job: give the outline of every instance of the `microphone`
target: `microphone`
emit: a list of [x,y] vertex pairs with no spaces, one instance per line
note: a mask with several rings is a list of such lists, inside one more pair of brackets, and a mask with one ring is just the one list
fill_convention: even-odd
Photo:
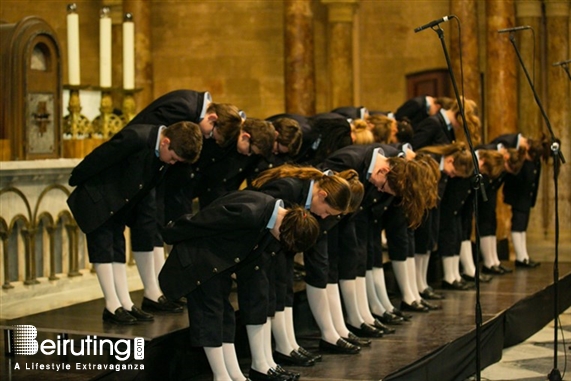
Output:
[[567,61],[562,61],[553,63],[552,66],[560,66],[565,65],[569,63],[571,63],[571,60],[565,60]]
[[445,16],[442,18],[435,20],[432,21],[422,26],[418,27],[414,29],[414,32],[417,33],[428,28],[431,28],[441,23],[449,21],[451,19],[457,17],[453,15],[448,15],[450,16]]
[[498,33],[514,32],[516,31],[530,29],[532,28],[529,26],[517,26],[517,27],[502,29],[498,30]]

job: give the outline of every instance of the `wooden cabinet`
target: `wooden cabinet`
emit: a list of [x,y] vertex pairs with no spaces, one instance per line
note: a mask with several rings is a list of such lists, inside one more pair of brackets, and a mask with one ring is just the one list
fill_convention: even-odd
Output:
[[42,18],[31,16],[23,19],[15,24],[0,24],[0,30],[2,69],[0,88],[2,95],[2,104],[0,108],[0,139],[11,153],[2,155],[4,160],[8,155],[8,160],[29,160],[61,157],[62,85],[61,60],[60,47],[54,31]]

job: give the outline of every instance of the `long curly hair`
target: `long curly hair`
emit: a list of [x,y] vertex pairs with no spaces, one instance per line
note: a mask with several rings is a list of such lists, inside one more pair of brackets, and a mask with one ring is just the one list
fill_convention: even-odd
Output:
[[474,171],[474,165],[473,158],[470,151],[467,148],[466,143],[458,141],[444,145],[429,146],[421,148],[418,152],[423,152],[442,156],[446,157],[451,156],[454,160],[454,167],[457,177],[469,177]]
[[[335,174],[330,176],[313,167],[301,167],[289,164],[286,164],[281,166],[269,169],[264,171],[252,182],[252,186],[259,189],[268,182],[276,179],[290,177],[302,180],[314,180],[318,187],[328,194],[324,201],[334,209],[344,212],[348,209],[351,204],[352,198],[351,186],[346,179]],[[343,176],[349,176],[348,174]]]
[[426,175],[433,171],[433,167],[423,160],[408,160],[398,157],[388,157],[390,169],[387,175],[387,182],[390,187],[400,199],[399,205],[401,205],[406,215],[409,227],[414,228],[418,227],[422,221],[424,215],[427,210],[434,206],[435,192],[437,195],[437,176],[433,175]]

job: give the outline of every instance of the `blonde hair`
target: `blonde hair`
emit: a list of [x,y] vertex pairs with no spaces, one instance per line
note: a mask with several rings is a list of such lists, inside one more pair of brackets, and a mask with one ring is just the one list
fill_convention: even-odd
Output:
[[366,121],[361,119],[357,119],[351,124],[351,128],[354,139],[353,140],[353,144],[358,144],[362,145],[369,144],[373,143],[374,141],[373,133],[368,129],[368,125]]

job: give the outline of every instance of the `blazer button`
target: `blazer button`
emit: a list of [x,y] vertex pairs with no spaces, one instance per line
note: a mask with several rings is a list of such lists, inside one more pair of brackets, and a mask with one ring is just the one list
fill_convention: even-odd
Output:
[[240,261],[240,257],[239,259],[238,257],[234,259],[235,264],[236,263],[239,263]]
[[462,206],[465,202],[466,201],[461,201]]
[[376,218],[374,221],[375,224],[379,222],[378,221]]
[[114,213],[113,211],[110,211],[110,214],[111,216],[115,214]]
[[138,188],[139,186],[139,189],[141,189],[143,188],[143,184],[139,184]]
[[468,190],[467,193],[470,194],[471,194],[471,190]]
[[257,272],[259,270],[259,266],[255,266],[254,270],[255,269]]
[[207,188],[207,191],[210,192],[211,192],[211,188]]
[[212,158],[212,162],[215,162],[217,160],[214,158]]
[[374,201],[372,202],[377,203],[377,199],[376,198],[372,200]]
[[268,167],[269,168],[273,168],[273,164],[269,164]]
[[458,212],[456,211],[455,210],[453,214],[456,215],[457,215]]
[[533,174],[537,174],[537,170],[533,170]]
[[363,210],[363,207],[361,206],[360,205],[359,210]]
[[275,252],[271,252],[271,256],[275,256],[277,254]]
[[239,168],[238,171],[241,172],[244,170],[241,168]]
[[385,212],[388,208],[386,205],[383,210],[385,210]]
[[222,180],[225,184],[227,181],[227,179],[225,178]]
[[255,245],[253,249],[253,251],[257,249],[258,247],[258,245]]
[[213,273],[217,273],[218,271],[218,269],[217,268],[213,268]]
[[126,203],[129,203],[129,199],[127,197],[125,200]]
[[253,171],[258,172],[259,172],[259,168],[257,168]]
[[200,286],[202,284],[200,283],[202,282],[198,281],[196,282],[197,286]]
[[190,176],[191,180],[192,179],[196,176],[195,175],[193,172]]

